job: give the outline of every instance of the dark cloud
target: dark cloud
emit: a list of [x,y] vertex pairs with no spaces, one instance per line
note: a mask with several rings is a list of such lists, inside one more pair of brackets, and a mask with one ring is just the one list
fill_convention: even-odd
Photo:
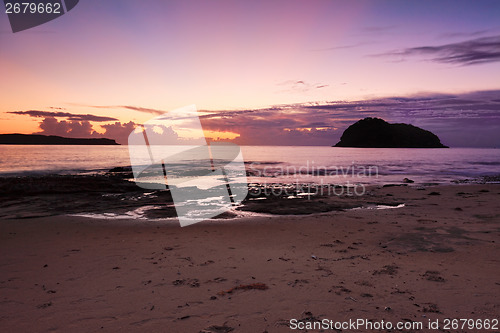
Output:
[[377,56],[395,56],[403,58],[414,56],[428,56],[431,61],[443,63],[466,65],[473,65],[500,61],[500,36],[492,36],[473,39],[461,42],[447,44],[435,46],[423,46],[408,48],[401,51],[390,52]]
[[29,111],[12,111],[7,113],[13,114],[24,115],[28,115],[32,117],[44,117],[61,118],[65,118],[71,121],[84,121],[105,122],[118,120],[118,119],[110,117],[92,115],[90,114],[73,114],[68,112],[54,111],[27,110]]

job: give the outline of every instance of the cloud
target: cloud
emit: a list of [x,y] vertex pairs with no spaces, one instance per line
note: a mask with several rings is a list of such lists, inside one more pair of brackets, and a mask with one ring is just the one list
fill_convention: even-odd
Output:
[[206,116],[200,120],[204,129],[214,131],[227,131],[240,134],[240,136],[231,141],[238,144],[251,145],[332,145],[336,134],[332,122],[315,115],[311,112],[290,106],[284,106],[280,108],[273,108],[254,110],[238,111],[230,115],[231,111],[223,111],[224,117],[219,117],[219,113],[214,113],[212,117]]
[[328,51],[345,50],[360,47],[367,45],[374,44],[376,43],[373,41],[363,41],[365,42],[360,42],[351,44],[341,45],[334,46],[320,49],[315,49],[311,51],[318,52]]
[[115,140],[121,144],[127,144],[128,140],[128,137],[133,130],[138,126],[135,122],[130,121],[127,123],[116,122],[112,124],[101,125],[101,127],[105,129],[105,131],[102,135],[103,137],[110,138]]
[[[439,136],[444,144],[454,147],[500,147],[500,90],[489,90],[457,94],[421,93],[408,96],[396,96],[355,101],[339,101],[284,104],[257,109],[231,110],[200,110],[200,119],[204,130],[219,132],[232,132],[240,135],[229,141],[243,145],[321,145],[328,146],[336,143],[346,128],[360,119],[367,117],[380,117],[392,123],[409,123],[431,131]],[[100,125],[104,133],[97,132],[89,120],[58,119],[52,116],[44,118],[40,124],[41,134],[57,135],[69,137],[105,137],[113,139],[122,144],[127,144],[128,136],[138,124],[132,122],[124,123],[117,121],[113,123]],[[307,85],[306,81],[298,80],[292,82],[297,85]],[[159,132],[170,133],[173,129],[165,127]],[[181,140],[172,132],[170,136],[175,142]],[[32,116],[41,117],[38,112]]]
[[[119,144],[127,144],[128,137],[138,124],[131,121],[124,123],[119,122],[117,118],[87,114],[75,114],[67,112],[54,111],[27,110],[29,111],[16,111],[6,112],[11,114],[26,115],[36,118],[43,118],[39,125],[40,131],[35,134],[54,135],[75,138],[107,138],[116,140]],[[113,121],[115,123],[99,125],[104,130],[104,133],[100,133],[95,130],[91,122],[109,122]],[[64,108],[54,107],[50,107],[51,109],[64,110]]]
[[72,121],[60,120],[60,121],[53,117],[45,117],[39,125],[41,131],[34,134],[53,135],[74,138],[107,138],[116,140],[119,144],[127,144],[129,134],[134,130],[137,125],[131,121],[127,123],[116,122],[112,124],[100,125],[106,131],[103,133],[99,133],[95,131],[92,124],[88,121]]
[[476,37],[494,32],[499,29],[485,29],[483,30],[478,30],[470,32],[450,32],[444,33],[438,36],[438,38],[442,39],[447,38],[445,39],[456,38],[469,38]]
[[311,51],[327,51],[338,50],[355,48],[356,47],[361,46],[360,42],[355,44],[341,45],[325,48],[319,49],[315,49]]
[[429,60],[436,62],[443,63],[465,65],[473,65],[500,61],[500,34],[499,36],[483,37],[460,42],[434,46],[422,46],[409,48],[399,51],[390,52],[377,55],[378,56],[396,56],[404,58],[414,56],[430,56]]
[[395,25],[387,25],[385,26],[367,26],[363,28],[363,31],[369,33],[374,33],[379,34],[385,32],[392,31],[398,27]]
[[325,103],[303,103],[279,105],[267,108],[243,110],[204,111],[205,115],[200,118],[204,129],[215,131],[228,131],[240,134],[233,142],[246,145],[334,145],[348,126],[360,119],[367,117],[379,117],[394,123],[409,123],[431,131],[439,136],[444,144],[452,146],[499,147],[500,141],[500,89],[490,91],[479,91],[455,95],[432,93],[423,93],[410,96],[400,96],[358,101],[333,101]]
[[[88,121],[57,120],[55,117],[45,117],[39,125],[41,131],[34,134],[53,135],[74,138],[107,138],[116,140],[119,144],[128,144],[128,138],[129,136],[139,124],[132,121],[126,123],[122,123],[118,121],[110,124],[104,124],[99,126],[104,130],[104,133],[100,133],[95,130],[92,124]],[[151,142],[162,142],[166,137],[170,138],[169,144],[186,144],[191,143],[184,140],[180,139],[172,128],[160,125],[154,125],[160,129],[158,133],[151,131],[152,135],[150,138]]]
[[136,111],[141,112],[159,115],[166,113],[167,111],[149,108],[141,107],[126,105],[120,105],[102,106],[90,105],[86,105],[84,106],[95,108],[105,109],[118,108],[122,108]]
[[71,121],[84,121],[105,122],[118,120],[118,119],[110,117],[92,115],[90,114],[74,114],[66,112],[54,111],[27,110],[29,111],[11,111],[6,113],[22,115],[28,115],[31,117],[44,117],[61,118],[65,118]]
[[329,86],[328,84],[314,83],[310,83],[303,80],[288,80],[278,83],[277,85],[284,88],[281,92],[290,92],[294,93],[299,92],[303,93],[315,90],[315,89],[319,89],[324,88]]
[[42,131],[37,134],[54,135],[76,138],[82,138],[94,136],[94,132],[91,124],[87,121],[69,121],[63,120],[59,121],[53,117],[48,117],[43,119],[39,126]]

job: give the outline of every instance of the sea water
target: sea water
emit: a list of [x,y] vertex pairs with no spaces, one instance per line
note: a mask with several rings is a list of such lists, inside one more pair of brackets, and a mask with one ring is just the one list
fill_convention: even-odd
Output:
[[[248,181],[258,183],[307,183],[342,184],[351,183],[374,184],[401,182],[405,177],[418,183],[447,183],[469,179],[476,179],[483,176],[500,176],[500,149],[475,148],[423,149],[387,148],[342,148],[318,146],[242,146],[241,148],[248,175]],[[0,145],[0,177],[54,174],[76,174],[105,172],[114,167],[130,165],[128,146],[68,146],[46,145]]]

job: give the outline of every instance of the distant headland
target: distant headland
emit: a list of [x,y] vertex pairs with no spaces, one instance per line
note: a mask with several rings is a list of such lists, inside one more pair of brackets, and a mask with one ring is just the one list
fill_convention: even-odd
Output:
[[57,136],[51,136],[35,134],[0,134],[0,144],[23,145],[119,145],[115,140],[104,138],[69,138]]
[[412,125],[403,123],[391,124],[382,119],[369,117],[358,121],[347,128],[342,135],[340,140],[334,147],[378,148],[449,148],[442,144],[437,136],[431,132]]

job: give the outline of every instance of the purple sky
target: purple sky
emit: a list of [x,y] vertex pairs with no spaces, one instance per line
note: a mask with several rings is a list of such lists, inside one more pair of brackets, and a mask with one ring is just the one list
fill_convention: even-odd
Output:
[[140,1],[84,0],[65,15],[41,26],[12,34],[6,14],[0,12],[0,67],[2,71],[0,113],[0,133],[43,133],[77,137],[112,137],[122,142],[134,127],[163,112],[192,104],[205,111],[201,124],[214,138],[229,138],[241,144],[331,145],[336,143],[346,126],[366,116],[379,116],[391,122],[407,122],[435,132],[446,145],[454,146],[499,147],[500,138],[500,1]]

